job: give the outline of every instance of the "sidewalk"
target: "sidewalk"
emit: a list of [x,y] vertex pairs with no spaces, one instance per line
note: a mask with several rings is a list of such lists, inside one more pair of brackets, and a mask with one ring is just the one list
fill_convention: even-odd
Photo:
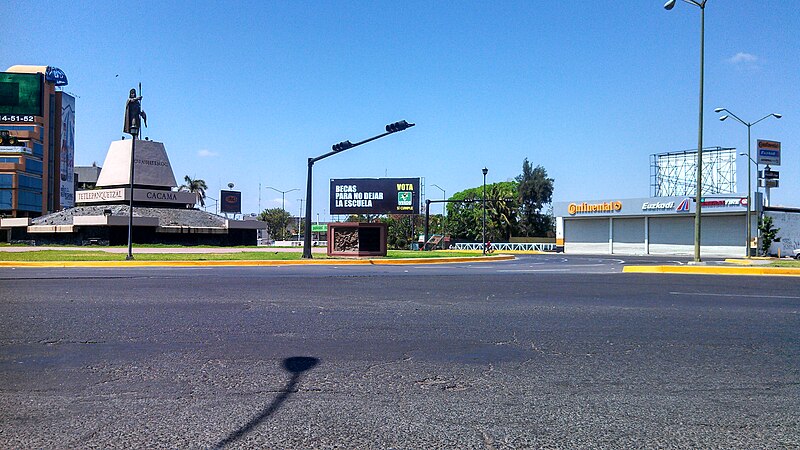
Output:
[[772,258],[756,258],[754,259],[726,259],[723,265],[664,265],[642,266],[627,266],[623,267],[623,273],[645,273],[678,274],[723,275],[737,275],[754,276],[758,275],[775,276],[800,276],[800,267],[772,267],[768,265],[776,260]]

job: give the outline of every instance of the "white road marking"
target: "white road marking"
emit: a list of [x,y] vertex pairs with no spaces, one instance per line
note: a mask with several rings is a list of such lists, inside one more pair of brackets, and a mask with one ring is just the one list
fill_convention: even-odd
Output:
[[669,294],[674,295],[682,295],[703,296],[726,297],[734,297],[757,298],[768,298],[791,299],[800,299],[800,296],[793,296],[771,295],[765,295],[743,294],[729,294],[707,293],[701,293],[679,292],[669,292]]
[[560,268],[562,269],[505,269],[497,270],[497,272],[525,272],[529,273],[538,272],[567,272],[571,269],[566,269]]

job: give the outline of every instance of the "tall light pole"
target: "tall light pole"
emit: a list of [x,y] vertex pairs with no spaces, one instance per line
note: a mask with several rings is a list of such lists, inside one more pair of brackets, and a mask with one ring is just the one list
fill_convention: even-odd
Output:
[[[353,143],[347,140],[333,145],[331,151],[317,157],[312,158],[308,158],[308,165],[306,195],[306,211],[305,224],[307,229],[311,229],[312,189],[313,164],[318,161],[338,153],[349,149],[375,140],[396,132],[402,131],[416,125],[403,120],[385,126],[386,132],[372,137],[359,142]],[[310,233],[305,233],[304,248],[302,258],[307,259],[312,259],[311,248],[311,238]]]
[[[704,67],[704,15],[706,0],[682,0],[686,3],[694,5],[700,8],[701,12],[700,41],[700,67],[699,90],[699,114],[697,164],[696,187],[696,200],[694,235],[694,262],[700,262],[701,228],[702,184],[702,156],[703,134],[703,107]],[[668,0],[664,5],[665,10],[670,10],[675,6],[676,0]]]
[[141,82],[139,85],[139,94],[137,95],[135,88],[130,90],[129,97],[126,104],[125,113],[125,122],[123,132],[130,134],[132,142],[131,146],[129,176],[130,178],[129,195],[128,240],[128,253],[125,260],[133,260],[132,249],[133,211],[134,183],[135,144],[140,134],[140,127],[142,118],[146,127],[146,115],[141,108]]
[[[442,234],[445,234],[446,214],[446,204],[444,203],[443,202],[442,211],[443,220],[442,225]],[[436,184],[431,185],[435,187],[442,191],[443,195],[443,200],[447,200],[446,193],[445,189],[442,188]]]
[[715,108],[716,113],[724,112],[728,113],[719,118],[720,121],[724,121],[728,118],[731,117],[747,127],[747,131],[748,149],[747,153],[748,161],[747,165],[748,169],[747,205],[746,232],[746,258],[751,258],[750,244],[752,235],[751,226],[751,189],[751,169],[750,162],[752,161],[751,152],[751,127],[756,124],[770,117],[774,117],[779,120],[783,115],[776,113],[771,113],[754,122],[746,122],[727,109],[725,108]]
[[301,190],[298,188],[292,189],[285,191],[280,190],[273,187],[267,186],[265,188],[273,190],[282,194],[282,208],[285,212],[285,194],[291,192]]
[[298,239],[299,241],[301,225],[303,209],[303,205],[304,199],[297,199],[300,203],[300,207],[298,219]]
[[483,212],[482,227],[482,247],[484,257],[486,254],[486,176],[488,173],[488,168],[484,167],[482,170],[483,176],[483,191],[482,208]]

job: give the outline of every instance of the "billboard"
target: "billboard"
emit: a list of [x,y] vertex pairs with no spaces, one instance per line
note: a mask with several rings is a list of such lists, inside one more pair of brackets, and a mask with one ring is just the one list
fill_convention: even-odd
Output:
[[75,98],[64,92],[59,92],[61,98],[60,167],[60,204],[61,208],[70,208],[75,206],[74,175],[74,142],[75,120]]
[[42,116],[43,80],[41,74],[31,74],[0,72],[0,122],[10,123],[17,122],[34,122],[36,116]]
[[419,211],[420,201],[420,178],[362,178],[358,179],[330,179],[330,214],[414,214]]
[[757,140],[757,163],[765,165],[774,165],[781,166],[781,143],[776,141],[764,140]]
[[221,190],[220,193],[220,212],[225,213],[241,213],[241,191]]

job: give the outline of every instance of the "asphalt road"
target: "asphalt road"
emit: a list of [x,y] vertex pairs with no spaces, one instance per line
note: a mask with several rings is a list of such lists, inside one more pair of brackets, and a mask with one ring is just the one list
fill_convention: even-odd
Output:
[[640,448],[800,448],[800,290],[797,278],[621,274],[624,263],[663,263],[655,258],[620,259],[547,255],[489,264],[224,268],[65,269],[0,269],[0,448],[10,448]]

